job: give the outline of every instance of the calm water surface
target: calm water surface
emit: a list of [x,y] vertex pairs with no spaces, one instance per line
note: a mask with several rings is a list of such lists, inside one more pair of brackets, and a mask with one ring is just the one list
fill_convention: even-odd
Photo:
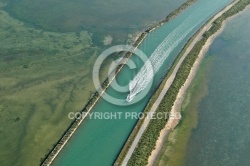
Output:
[[249,10],[229,21],[224,31],[214,42],[209,50],[206,58],[213,57],[214,60],[209,73],[206,73],[206,77],[209,79],[208,88],[208,95],[199,103],[199,123],[196,129],[193,130],[186,152],[186,158],[185,165],[192,166],[201,166],[199,165],[209,166],[213,165],[220,166],[236,166],[234,165],[246,166],[250,166],[250,138],[250,123],[249,119],[250,115],[250,79],[249,75],[250,71],[250,30],[249,32],[250,26],[249,20],[250,14],[250,10]]
[[188,0],[177,0],[173,1],[169,0],[157,0],[153,1],[147,0],[136,0],[138,1],[129,0],[125,1],[121,0],[112,1],[108,0],[76,0],[72,1],[64,0],[17,0],[3,0],[8,1],[8,5],[5,9],[14,16],[29,23],[33,26],[37,26],[47,30],[66,32],[72,31],[77,32],[84,30],[89,31],[93,35],[92,37],[95,44],[102,44],[102,41],[105,36],[110,35],[113,39],[113,43],[123,43],[129,33],[134,33],[139,30],[140,31],[155,22],[166,17],[169,13]]

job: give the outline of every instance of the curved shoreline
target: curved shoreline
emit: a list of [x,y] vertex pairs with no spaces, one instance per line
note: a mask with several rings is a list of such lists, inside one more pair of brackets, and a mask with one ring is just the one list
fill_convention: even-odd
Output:
[[[190,56],[187,56],[184,62],[181,66],[172,87],[170,88],[170,92],[165,95],[166,100],[168,98],[172,100],[173,98],[173,102],[167,104],[167,109],[159,109],[158,112],[167,112],[171,111],[171,108],[175,101],[180,88],[183,86],[187,79],[189,75],[190,71],[200,52],[203,47],[207,41],[207,39],[217,32],[222,26],[223,21],[232,16],[233,16],[246,8],[247,5],[250,4],[250,0],[238,0],[232,2],[231,4],[235,3],[235,5],[224,13],[218,18],[213,22],[212,26],[209,26],[209,30],[205,32],[202,36],[202,37],[192,49],[190,53]],[[143,161],[139,158],[142,158],[149,157],[148,153],[150,149],[150,153],[151,153],[154,148],[155,144],[158,138],[158,135],[156,139],[156,140],[150,140],[146,138],[151,138],[150,135],[154,133],[155,134],[159,132],[165,127],[166,123],[163,124],[163,126],[156,125],[158,122],[158,124],[163,122],[161,121],[155,121],[156,124],[147,126],[147,129],[143,135],[142,139],[140,140],[139,145],[140,146],[140,142],[143,146],[143,151],[140,151],[140,147],[138,147],[137,147],[135,151],[135,155],[132,155],[131,158],[132,160],[129,161],[130,165],[134,165],[133,164],[137,159],[137,158],[141,161]],[[151,141],[148,144],[147,141]],[[226,7],[224,9],[228,7],[226,5]],[[146,143],[147,147],[145,147]],[[144,162],[142,163],[146,165]],[[165,103],[165,101],[162,102]],[[140,154],[140,156],[137,155]]]
[[[174,80],[179,69],[182,64],[182,63],[197,42],[201,39],[203,34],[208,30],[209,30],[214,20],[215,20],[219,17],[225,12],[231,8],[237,1],[235,1],[227,6],[218,13],[203,26],[193,37],[196,37],[193,39],[191,39],[192,41],[186,49],[184,49],[185,51],[184,55],[181,56],[178,62],[174,68],[174,69],[173,73],[171,73],[170,77],[166,82],[162,91],[155,102],[154,103],[150,110],[150,112],[155,112],[158,106],[174,81]],[[141,137],[149,124],[149,120],[147,119],[146,119],[140,127],[139,131],[138,131],[136,136],[134,139],[132,144],[131,144],[126,156],[122,163],[122,165],[126,165],[128,162],[128,161],[133,154],[132,154],[134,151]],[[173,120],[171,126],[168,126],[168,128],[172,128],[172,125],[176,126],[178,122],[178,120]],[[162,135],[166,136],[168,132],[164,132]]]
[[[242,12],[244,12],[244,10],[237,13],[232,16],[227,17],[226,19],[222,21],[221,26],[218,31],[208,38],[206,42],[203,46],[193,66],[187,79],[184,84],[180,89],[178,93],[177,97],[171,109],[171,114],[173,113],[180,112],[182,104],[183,104],[186,93],[196,74],[202,61],[204,58],[209,48],[217,36],[221,34],[225,27],[226,23]],[[158,157],[160,152],[161,152],[162,146],[164,146],[164,140],[167,140],[167,138],[170,132],[178,125],[179,121],[177,123],[174,119],[169,119],[164,129],[161,130],[160,135],[157,140],[155,148],[151,153],[150,157],[148,159],[148,166],[153,166]],[[235,7],[233,6],[241,0],[236,0],[225,8],[225,9],[218,13],[211,21],[209,25],[206,25],[210,27],[205,27],[208,31],[211,27],[213,22],[214,21],[220,17],[226,12],[233,7]]]

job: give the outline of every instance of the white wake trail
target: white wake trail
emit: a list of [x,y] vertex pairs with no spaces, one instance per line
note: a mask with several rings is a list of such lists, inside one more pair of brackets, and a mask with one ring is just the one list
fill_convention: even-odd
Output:
[[[154,51],[144,65],[132,80],[130,81],[129,86],[130,93],[127,97],[128,102],[132,101],[134,97],[144,89],[145,89],[150,82],[153,78],[154,74],[158,71],[170,54],[185,37],[200,23],[202,22],[202,19],[196,21],[196,17],[198,20],[198,16],[196,13],[198,9],[194,12],[183,22],[171,33],[167,36],[164,40]],[[190,21],[192,24],[192,20],[195,20],[195,23],[190,28]]]

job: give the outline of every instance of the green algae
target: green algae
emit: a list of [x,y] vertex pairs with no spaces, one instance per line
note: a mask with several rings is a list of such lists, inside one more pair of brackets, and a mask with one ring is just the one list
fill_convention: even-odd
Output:
[[0,165],[38,165],[40,161],[65,130],[68,126],[70,121],[67,117],[68,112],[75,112],[81,110],[88,100],[91,93],[94,89],[91,79],[92,67],[95,60],[100,52],[99,48],[93,46],[91,36],[87,31],[65,33],[51,32],[32,28],[27,26],[22,22],[12,18],[4,11],[0,10],[0,87],[0,147],[1,151],[0,156]]
[[159,160],[156,165],[161,166],[165,165],[169,165],[169,166],[173,165],[177,166],[182,165],[185,159],[185,153],[188,142],[188,138],[191,136],[192,130],[196,128],[198,123],[198,105],[199,103],[208,93],[207,85],[209,80],[206,77],[206,76],[205,72],[209,72],[209,69],[210,71],[213,60],[213,58],[207,58],[202,64],[189,89],[185,96],[185,99],[183,105],[181,109],[182,119],[175,130],[171,132],[168,140],[166,140],[165,144],[165,148],[164,148],[160,157]]

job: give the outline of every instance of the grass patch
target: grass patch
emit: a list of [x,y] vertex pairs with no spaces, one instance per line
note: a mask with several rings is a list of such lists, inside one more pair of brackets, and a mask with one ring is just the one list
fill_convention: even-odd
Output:
[[[250,2],[250,0],[241,0],[237,3],[220,17],[213,22],[212,27],[208,31],[204,33],[203,37],[197,42],[183,62],[177,73],[176,77],[174,81],[157,110],[156,112],[169,112],[175,100],[179,90],[186,80],[194,63],[198,56],[203,46],[211,35],[218,31],[222,25],[223,20],[231,16],[236,14],[244,9]],[[147,160],[155,146],[157,140],[160,132],[164,127],[166,123],[166,119],[152,119],[147,129],[144,133],[139,142],[138,145],[130,159],[128,165],[139,166],[147,165]]]

